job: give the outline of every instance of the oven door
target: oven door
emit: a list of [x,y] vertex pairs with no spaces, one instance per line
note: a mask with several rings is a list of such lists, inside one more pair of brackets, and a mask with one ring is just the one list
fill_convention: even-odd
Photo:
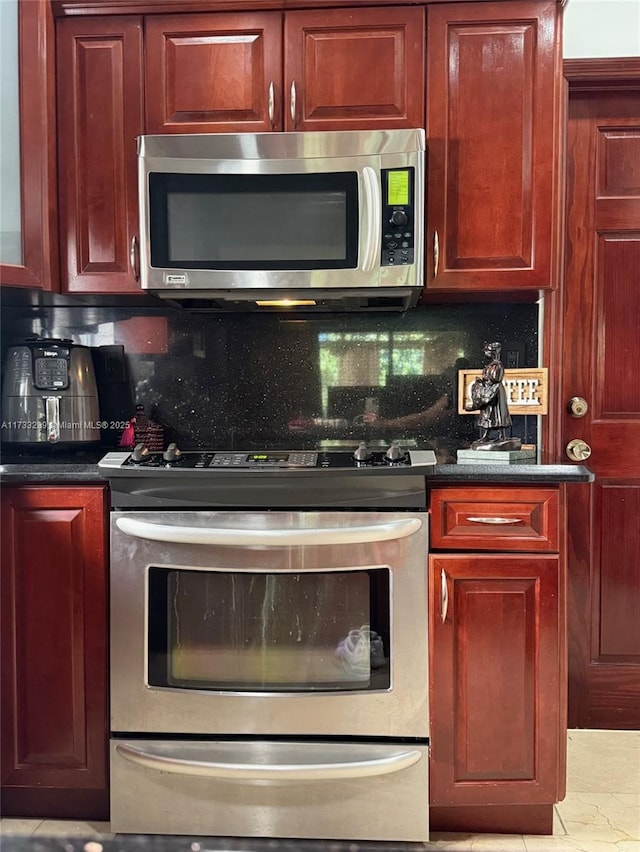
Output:
[[112,516],[111,622],[111,697],[112,731],[122,733],[390,737],[428,737],[427,614],[427,514],[400,512],[201,512],[115,512]]

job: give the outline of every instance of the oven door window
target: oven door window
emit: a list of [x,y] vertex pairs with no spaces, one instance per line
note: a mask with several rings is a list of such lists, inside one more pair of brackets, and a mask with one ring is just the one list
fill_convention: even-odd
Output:
[[151,265],[155,268],[253,270],[355,268],[358,262],[358,181],[356,172],[266,175],[149,174],[149,190]]
[[150,686],[223,691],[291,692],[389,689],[390,684],[389,571],[386,567],[366,570],[294,573],[213,572],[151,567],[149,571],[148,680]]

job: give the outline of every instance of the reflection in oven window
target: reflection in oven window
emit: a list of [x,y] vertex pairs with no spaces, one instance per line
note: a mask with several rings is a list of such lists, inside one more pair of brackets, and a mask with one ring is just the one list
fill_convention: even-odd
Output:
[[389,604],[389,571],[386,567],[367,570],[294,573],[269,573],[198,571],[152,568],[149,573],[148,684],[176,688],[253,691],[319,691],[388,689],[390,681]]

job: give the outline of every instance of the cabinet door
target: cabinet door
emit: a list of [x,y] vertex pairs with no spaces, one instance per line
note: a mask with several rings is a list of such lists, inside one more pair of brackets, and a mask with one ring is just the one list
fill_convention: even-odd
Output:
[[138,17],[67,19],[58,22],[58,119],[62,290],[68,292],[116,293],[139,292],[135,241],[138,233],[136,137],[142,133],[142,22]]
[[288,12],[285,16],[285,130],[349,130],[423,127],[424,118],[424,10],[418,6],[383,8],[331,9]]
[[507,805],[555,803],[559,789],[559,749],[562,700],[559,619],[559,559],[558,555],[447,554],[430,556],[431,706],[431,804],[436,805]]
[[427,293],[438,290],[487,291],[550,288],[557,282],[558,260],[560,122],[559,118],[560,48],[555,0],[513,2],[437,4],[428,8],[427,131],[428,168],[427,217]]
[[1,774],[3,815],[108,819],[107,740],[107,638],[106,615],[107,552],[105,527],[106,491],[103,487],[6,487],[2,494],[2,703]]
[[275,12],[260,13],[172,15],[149,16],[145,22],[145,59],[146,133],[215,132],[263,132],[282,128],[282,14]]
[[2,120],[0,130],[0,148],[2,152],[2,208],[0,231],[0,284],[54,290],[58,288],[57,237],[55,215],[55,118],[53,110],[53,32],[52,13],[48,0],[32,0],[28,2],[6,0],[0,4],[0,76],[2,80]]

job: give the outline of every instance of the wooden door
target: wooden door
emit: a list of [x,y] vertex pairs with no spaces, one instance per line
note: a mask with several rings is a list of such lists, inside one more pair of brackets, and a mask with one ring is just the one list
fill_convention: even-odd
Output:
[[58,22],[57,37],[59,188],[62,291],[77,293],[139,293],[136,247],[138,236],[137,175],[137,136],[142,133],[142,20],[137,17],[66,19]]
[[431,722],[430,801],[432,806],[487,805],[531,805],[556,802],[560,788],[559,767],[562,756],[558,749],[562,702],[561,665],[559,558],[558,554],[446,554],[430,555],[430,666]]
[[419,7],[393,7],[385,8],[329,9],[288,12],[285,16],[285,106],[284,125],[286,130],[355,130],[423,127],[424,121],[424,10]]
[[[574,438],[589,444],[592,453],[586,462],[596,475],[595,485],[573,487],[569,507],[569,726],[599,728],[640,728],[640,399],[636,374],[640,361],[640,61],[595,62],[572,63],[567,136],[567,221],[563,348],[565,356],[560,359],[563,413],[561,427],[563,448]],[[585,417],[574,417],[566,407],[572,397],[583,397],[589,406]]]
[[279,12],[148,16],[145,22],[145,63],[146,133],[263,132],[282,129],[282,16]]
[[6,487],[2,494],[2,563],[0,576],[2,592],[2,663],[1,776],[3,816],[41,816],[80,819],[108,819],[108,809],[107,598],[106,488],[98,487],[26,487]]
[[427,130],[428,176],[426,242],[426,299],[433,292],[537,290],[557,286],[559,232],[560,76],[558,6],[555,0],[437,4],[428,7],[427,76]]

